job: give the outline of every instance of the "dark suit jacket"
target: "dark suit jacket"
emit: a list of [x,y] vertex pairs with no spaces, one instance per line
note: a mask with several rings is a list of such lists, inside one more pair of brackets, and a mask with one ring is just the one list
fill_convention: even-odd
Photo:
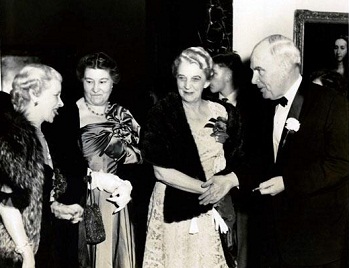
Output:
[[279,175],[283,177],[285,190],[274,197],[270,196],[257,196],[255,224],[254,228],[258,228],[263,249],[269,258],[278,258],[290,265],[319,265],[339,259],[343,251],[345,241],[349,238],[346,232],[348,213],[348,191],[349,159],[348,112],[346,100],[329,89],[313,84],[302,83],[291,107],[293,111],[298,94],[304,100],[299,116],[300,128],[298,132],[288,135],[284,147],[281,140],[276,162],[275,164],[273,158],[272,133],[274,108],[267,99],[263,110],[258,112],[264,125],[264,129],[257,129],[255,138],[258,142],[251,143],[249,148],[255,167],[249,172],[237,172],[240,179],[240,187],[247,192],[253,187],[258,187],[259,183]]

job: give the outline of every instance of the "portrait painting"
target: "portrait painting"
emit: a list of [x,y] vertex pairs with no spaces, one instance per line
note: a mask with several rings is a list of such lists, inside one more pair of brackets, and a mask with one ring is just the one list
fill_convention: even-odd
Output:
[[348,13],[330,12],[321,12],[306,10],[296,10],[294,20],[294,40],[301,53],[302,62],[301,69],[303,75],[311,75],[313,72],[324,69],[331,69],[334,59],[334,53],[335,41],[341,36],[348,36]]

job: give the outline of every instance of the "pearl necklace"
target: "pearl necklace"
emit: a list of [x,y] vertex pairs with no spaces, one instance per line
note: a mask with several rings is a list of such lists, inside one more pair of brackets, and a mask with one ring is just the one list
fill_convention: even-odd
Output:
[[108,101],[107,106],[105,109],[104,113],[99,113],[94,111],[86,101],[85,100],[85,104],[88,110],[92,113],[98,116],[103,116],[103,118],[106,114],[107,110],[109,110],[110,104]]

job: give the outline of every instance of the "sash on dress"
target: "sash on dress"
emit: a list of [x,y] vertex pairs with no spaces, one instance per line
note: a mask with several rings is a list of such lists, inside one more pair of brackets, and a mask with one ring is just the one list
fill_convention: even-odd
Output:
[[[109,111],[106,116],[107,121],[102,123],[88,124],[81,129],[82,135],[84,156],[88,159],[96,154],[100,156],[104,154],[112,158],[117,163],[133,156],[139,162],[141,158],[140,150],[137,147],[139,140],[140,127],[128,110],[117,104],[114,104]],[[125,148],[131,149],[129,151]]]

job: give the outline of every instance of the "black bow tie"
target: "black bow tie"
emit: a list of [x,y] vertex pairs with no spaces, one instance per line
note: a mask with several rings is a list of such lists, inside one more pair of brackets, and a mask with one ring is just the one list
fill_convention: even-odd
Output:
[[287,105],[288,101],[286,97],[281,97],[281,98],[274,100],[272,100],[273,104],[276,106],[279,104],[283,106],[284,107]]
[[228,102],[228,98],[222,98],[221,101],[226,102]]

